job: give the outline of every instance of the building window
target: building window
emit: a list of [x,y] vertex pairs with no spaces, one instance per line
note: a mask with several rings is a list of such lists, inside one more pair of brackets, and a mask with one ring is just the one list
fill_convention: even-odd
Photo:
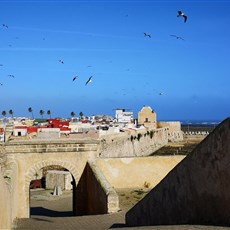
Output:
[[148,122],[148,118],[145,118],[145,122]]

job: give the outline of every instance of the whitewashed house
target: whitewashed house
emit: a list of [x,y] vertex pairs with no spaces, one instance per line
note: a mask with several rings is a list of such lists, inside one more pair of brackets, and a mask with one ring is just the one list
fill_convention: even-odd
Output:
[[129,123],[133,122],[133,112],[129,112],[124,109],[116,109],[115,112],[115,116],[116,122],[121,123]]

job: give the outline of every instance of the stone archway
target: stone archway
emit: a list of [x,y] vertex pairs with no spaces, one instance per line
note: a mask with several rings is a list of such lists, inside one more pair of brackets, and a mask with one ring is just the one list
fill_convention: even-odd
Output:
[[42,161],[34,165],[30,168],[26,174],[25,181],[25,189],[26,205],[25,205],[27,212],[26,211],[28,219],[30,216],[30,196],[29,192],[30,182],[32,179],[35,173],[42,168],[43,168],[50,165],[58,165],[62,167],[67,169],[72,175],[75,182],[77,184],[81,175],[80,174],[76,169],[72,163],[67,161],[49,160],[45,160],[47,161]]

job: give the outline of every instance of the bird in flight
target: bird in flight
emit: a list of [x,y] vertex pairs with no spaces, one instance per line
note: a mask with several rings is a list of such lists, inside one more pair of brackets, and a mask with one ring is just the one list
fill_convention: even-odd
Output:
[[3,83],[0,83],[1,86],[3,86]]
[[8,28],[8,26],[6,24],[2,24],[2,26]]
[[64,64],[64,61],[60,59],[59,62],[62,64]]
[[75,79],[78,78],[78,76],[74,76],[76,77],[73,77],[72,81],[73,81],[77,80]]
[[185,40],[181,37],[176,35],[175,35],[169,35],[176,38],[177,39]]
[[85,85],[87,85],[87,84],[92,82],[92,77],[91,75],[87,81],[86,81]]
[[182,17],[180,16],[184,17],[184,22],[188,21],[187,20],[187,16],[181,11],[178,11],[178,13],[177,17]]
[[9,74],[11,75],[7,75],[10,77],[14,78],[16,76]]
[[0,66],[3,66],[3,64],[0,64]]
[[148,37],[151,38],[151,35],[146,33],[145,31],[144,33],[144,37]]

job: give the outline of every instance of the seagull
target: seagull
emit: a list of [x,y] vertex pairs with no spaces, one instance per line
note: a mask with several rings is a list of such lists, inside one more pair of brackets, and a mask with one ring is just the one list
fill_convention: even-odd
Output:
[[2,24],[2,26],[8,28],[8,26],[6,24]]
[[187,20],[187,16],[181,11],[178,11],[178,13],[177,17],[179,17],[183,16],[184,18],[184,22],[188,21]]
[[86,85],[91,82],[92,82],[92,77],[91,75],[85,84]]
[[169,35],[176,38],[177,39],[185,40],[181,37],[176,35],[175,35]]
[[75,79],[79,77],[77,76],[73,77],[73,78],[72,82],[73,81],[77,80]]
[[64,61],[63,60],[59,60],[60,63],[63,64],[64,64]]
[[14,78],[16,76],[9,74],[11,75],[7,75],[10,77]]
[[163,92],[160,92],[159,95],[162,96],[163,94]]
[[3,83],[0,83],[1,86],[3,86]]
[[151,38],[151,35],[144,32],[144,37],[147,37]]

